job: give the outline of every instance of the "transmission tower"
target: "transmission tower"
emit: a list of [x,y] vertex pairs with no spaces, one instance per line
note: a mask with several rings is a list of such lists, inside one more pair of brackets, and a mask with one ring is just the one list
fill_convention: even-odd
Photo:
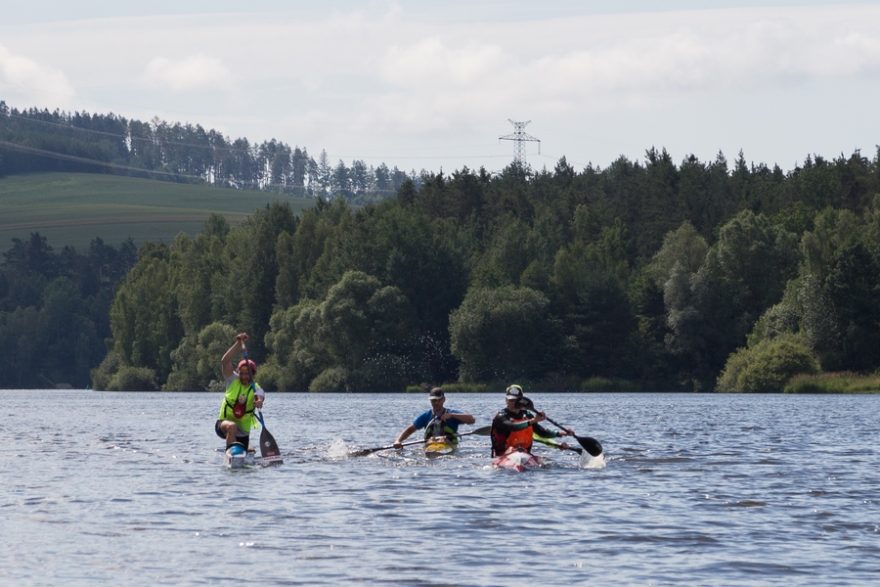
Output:
[[499,140],[507,140],[514,141],[514,161],[523,166],[526,164],[525,147],[526,142],[538,142],[538,152],[540,155],[540,139],[530,135],[525,132],[525,127],[532,121],[516,121],[508,119],[509,122],[514,125],[514,133],[499,137]]

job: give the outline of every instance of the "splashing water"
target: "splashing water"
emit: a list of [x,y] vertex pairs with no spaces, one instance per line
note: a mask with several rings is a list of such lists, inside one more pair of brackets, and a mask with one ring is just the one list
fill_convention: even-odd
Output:
[[350,450],[342,438],[336,438],[329,445],[326,452],[327,457],[334,459],[338,459],[347,458]]
[[591,456],[588,452],[584,451],[580,456],[580,468],[587,469],[601,469],[606,467],[606,462],[604,452],[595,457]]

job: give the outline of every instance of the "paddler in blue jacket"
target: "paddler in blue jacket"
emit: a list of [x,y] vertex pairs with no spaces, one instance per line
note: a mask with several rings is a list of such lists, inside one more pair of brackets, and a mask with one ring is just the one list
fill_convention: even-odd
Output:
[[441,387],[432,387],[429,393],[430,409],[422,413],[408,426],[400,432],[393,444],[395,448],[401,448],[403,441],[417,430],[425,428],[425,436],[426,440],[433,437],[446,436],[452,444],[458,441],[457,432],[459,424],[474,424],[475,420],[473,415],[444,407],[445,399],[445,394]]
[[551,431],[538,424],[546,419],[542,411],[532,415],[525,408],[525,397],[521,386],[517,384],[512,384],[505,390],[506,407],[494,417],[491,427],[492,456],[496,457],[513,450],[530,452],[535,435],[541,438],[553,438],[570,435],[568,431]]
[[249,445],[249,433],[258,424],[253,411],[262,407],[266,392],[253,380],[256,373],[256,362],[244,357],[234,370],[231,359],[238,352],[245,354],[245,341],[249,338],[245,332],[235,336],[235,341],[222,357],[221,362],[222,372],[226,386],[226,391],[220,406],[219,416],[215,424],[215,431],[218,436],[225,439],[227,448],[234,443],[240,443],[247,449]]

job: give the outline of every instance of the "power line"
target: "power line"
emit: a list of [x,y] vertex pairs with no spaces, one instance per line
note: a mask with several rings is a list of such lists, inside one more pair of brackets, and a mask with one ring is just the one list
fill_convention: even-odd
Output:
[[205,178],[203,177],[130,166],[77,156],[28,146],[10,142],[4,140],[0,140],[0,146],[15,151],[27,154],[37,155],[58,160],[68,161],[126,171],[177,178],[184,178],[198,180],[205,183]]
[[[13,114],[8,114],[7,117],[29,122],[36,122],[42,124],[74,131],[124,140],[138,141],[152,144],[156,144],[156,138],[151,138],[136,136],[130,133],[115,133],[76,126],[72,124],[66,124],[44,120],[37,118]],[[162,139],[162,144],[219,151],[246,153],[250,154],[250,150],[237,147],[222,147],[211,144],[196,144]],[[150,126],[150,123],[141,123],[146,125]],[[167,128],[173,128],[172,125]],[[227,137],[223,137],[225,141]]]
[[[210,186],[215,186],[207,177],[176,172],[157,170],[115,163],[73,155],[56,151],[47,150],[11,142],[0,139],[0,147],[26,154],[40,156],[52,159],[67,161],[99,167],[148,175],[162,176],[174,179],[185,179],[194,180]],[[296,186],[275,184],[234,178],[228,179],[223,180],[234,184],[234,187],[244,187],[261,191],[274,188],[280,188],[294,192],[304,192],[308,188],[304,185]],[[371,194],[396,194],[398,190],[373,188],[367,191]]]
[[[75,126],[71,123],[66,124],[23,115],[10,113],[5,116],[25,122],[31,122],[68,130],[127,141],[147,143],[153,145],[171,145],[199,149],[206,149],[218,152],[253,154],[254,150],[259,147],[259,143],[252,143],[251,149],[247,149],[230,146],[223,147],[212,144],[196,144],[170,140],[137,136],[130,133],[116,133]],[[431,155],[423,156],[410,154],[404,155],[384,155],[380,154],[363,157],[340,155],[340,159],[350,158],[354,161],[379,160],[383,163],[385,159],[396,160],[414,160],[418,159],[427,160],[474,159],[478,158],[489,159],[506,158],[506,155],[492,154],[452,155]],[[307,147],[303,147],[303,152],[308,153]],[[152,127],[150,123],[141,123]],[[309,155],[313,160],[315,155]],[[169,125],[169,129],[174,127]]]

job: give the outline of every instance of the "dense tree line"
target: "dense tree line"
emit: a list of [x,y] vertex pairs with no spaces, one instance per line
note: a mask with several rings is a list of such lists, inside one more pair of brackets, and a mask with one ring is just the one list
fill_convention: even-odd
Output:
[[90,370],[102,360],[107,352],[106,342],[111,334],[109,310],[114,296],[116,285],[137,261],[137,251],[131,240],[117,248],[105,244],[99,239],[94,240],[84,255],[67,246],[57,254],[42,236],[34,232],[28,240],[15,239],[0,261],[0,367],[4,373],[4,388],[40,388],[68,385],[81,388],[89,386],[91,378]]
[[197,237],[180,237],[169,246],[147,245],[120,286],[110,311],[113,346],[93,378],[96,388],[205,389],[217,384],[217,360],[237,329],[253,334],[251,354],[260,360],[259,380],[268,387],[285,390],[396,390],[418,381],[530,381],[552,389],[580,389],[591,379],[635,381],[642,389],[766,391],[790,375],[823,369],[869,372],[880,368],[880,309],[875,302],[880,284],[880,158],[868,159],[857,153],[832,160],[812,156],[791,172],[747,163],[741,153],[731,166],[721,154],[709,163],[690,156],[676,166],[667,152],[650,149],[642,163],[621,158],[604,169],[590,166],[578,172],[562,158],[553,170],[535,171],[513,164],[498,175],[469,170],[426,176],[421,187],[405,181],[394,198],[355,209],[344,201],[324,202],[298,217],[282,203],[259,210],[243,225],[231,230],[220,217],[212,218]]
[[308,197],[340,197],[358,205],[393,196],[407,178],[418,184],[425,173],[405,172],[383,163],[375,167],[356,159],[349,165],[340,160],[334,165],[324,150],[314,158],[305,147],[292,147],[274,139],[255,144],[244,138],[232,139],[215,130],[206,130],[200,125],[172,123],[155,118],[148,122],[127,119],[113,114],[70,113],[34,108],[19,110],[0,100],[0,176],[51,171],[123,174],[182,182],[206,182],[214,185],[245,189],[273,190]]

